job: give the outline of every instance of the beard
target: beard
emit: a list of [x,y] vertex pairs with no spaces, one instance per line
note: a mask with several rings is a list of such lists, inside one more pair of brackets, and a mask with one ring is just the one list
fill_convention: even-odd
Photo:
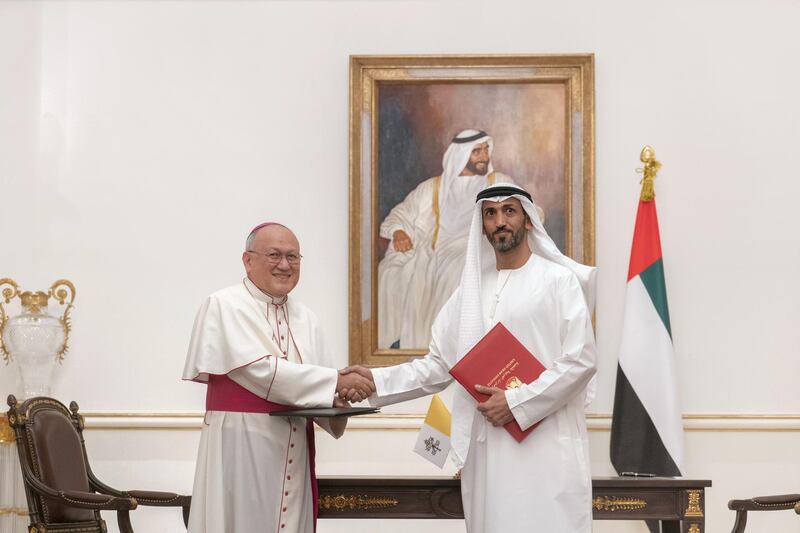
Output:
[[475,162],[477,163],[469,162],[467,163],[466,168],[473,173],[477,175],[485,175],[488,171],[488,166],[489,162],[488,161],[484,162]]
[[[512,250],[519,246],[523,242],[526,237],[527,231],[524,226],[515,231],[507,230],[496,232],[487,238],[494,249],[499,252],[507,252]],[[500,239],[502,235],[504,238]]]

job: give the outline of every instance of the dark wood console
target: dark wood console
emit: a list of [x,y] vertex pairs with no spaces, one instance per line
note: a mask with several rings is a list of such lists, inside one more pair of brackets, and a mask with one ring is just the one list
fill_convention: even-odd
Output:
[[[464,518],[460,490],[460,480],[445,478],[320,477],[319,482],[319,519],[354,518],[387,519],[398,518],[453,519]],[[651,478],[599,477],[593,479],[593,514],[595,520],[633,520],[656,519],[664,522],[664,530],[685,533],[703,533],[705,514],[705,488],[711,486],[711,481],[679,478]]]

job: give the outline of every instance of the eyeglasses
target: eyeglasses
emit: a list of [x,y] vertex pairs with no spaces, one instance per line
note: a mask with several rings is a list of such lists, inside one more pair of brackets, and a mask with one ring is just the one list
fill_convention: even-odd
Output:
[[257,254],[265,257],[268,263],[278,265],[285,258],[288,264],[293,265],[299,264],[302,258],[302,255],[291,252],[285,254],[278,252],[271,252],[265,253],[249,250],[246,252]]

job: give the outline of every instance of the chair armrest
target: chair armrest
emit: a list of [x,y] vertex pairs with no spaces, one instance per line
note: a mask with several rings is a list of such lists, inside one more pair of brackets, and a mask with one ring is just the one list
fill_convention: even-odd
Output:
[[792,509],[800,504],[800,494],[788,494],[782,495],[756,497],[745,500],[730,500],[728,503],[728,509],[736,511],[756,511],[779,510]]
[[137,503],[135,499],[125,496],[121,497],[82,491],[63,491],[52,488],[43,483],[36,477],[32,473],[28,467],[27,463],[23,463],[22,468],[26,483],[34,492],[45,498],[60,502],[66,506],[99,510],[113,510],[126,512],[137,508]]
[[168,492],[135,490],[125,492],[131,497],[135,499],[140,504],[146,506],[181,507],[190,505],[191,497]]
[[122,498],[131,497],[137,500],[141,505],[148,506],[181,507],[188,509],[191,503],[191,497],[169,492],[136,490],[128,491],[120,490],[113,488],[99,480],[90,470],[89,472],[90,486],[99,493],[106,494]]
[[122,510],[126,511],[135,509],[137,506],[137,501],[132,498],[119,498],[112,496],[105,495],[80,491],[58,491],[58,494],[43,494],[46,498],[60,502],[70,507],[99,510],[111,510],[118,511]]

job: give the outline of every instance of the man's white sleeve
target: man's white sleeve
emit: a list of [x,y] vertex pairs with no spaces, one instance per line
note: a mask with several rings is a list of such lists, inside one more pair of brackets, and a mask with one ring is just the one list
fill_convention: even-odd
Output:
[[423,191],[429,187],[424,187],[425,181],[408,194],[403,201],[395,206],[389,213],[381,224],[379,232],[380,236],[392,240],[394,232],[401,229],[414,239],[413,231],[417,217],[420,215],[421,204],[425,202],[426,195]]
[[424,358],[416,359],[406,363],[389,367],[373,369],[372,373],[377,392],[368,399],[371,406],[382,406],[409,400],[439,392],[446,388],[454,380],[449,373],[449,367],[440,353],[439,328],[434,324],[429,352]]
[[237,383],[257,395],[271,402],[301,408],[332,407],[338,375],[337,369],[308,364],[297,364],[272,356],[268,356],[253,363],[230,372],[228,376]]
[[512,413],[522,429],[526,429],[564,406],[577,395],[582,393],[596,371],[596,350],[590,315],[578,279],[573,275],[560,281],[558,299],[560,310],[562,352],[551,367],[542,373],[536,381],[519,388],[505,391],[505,396]]

